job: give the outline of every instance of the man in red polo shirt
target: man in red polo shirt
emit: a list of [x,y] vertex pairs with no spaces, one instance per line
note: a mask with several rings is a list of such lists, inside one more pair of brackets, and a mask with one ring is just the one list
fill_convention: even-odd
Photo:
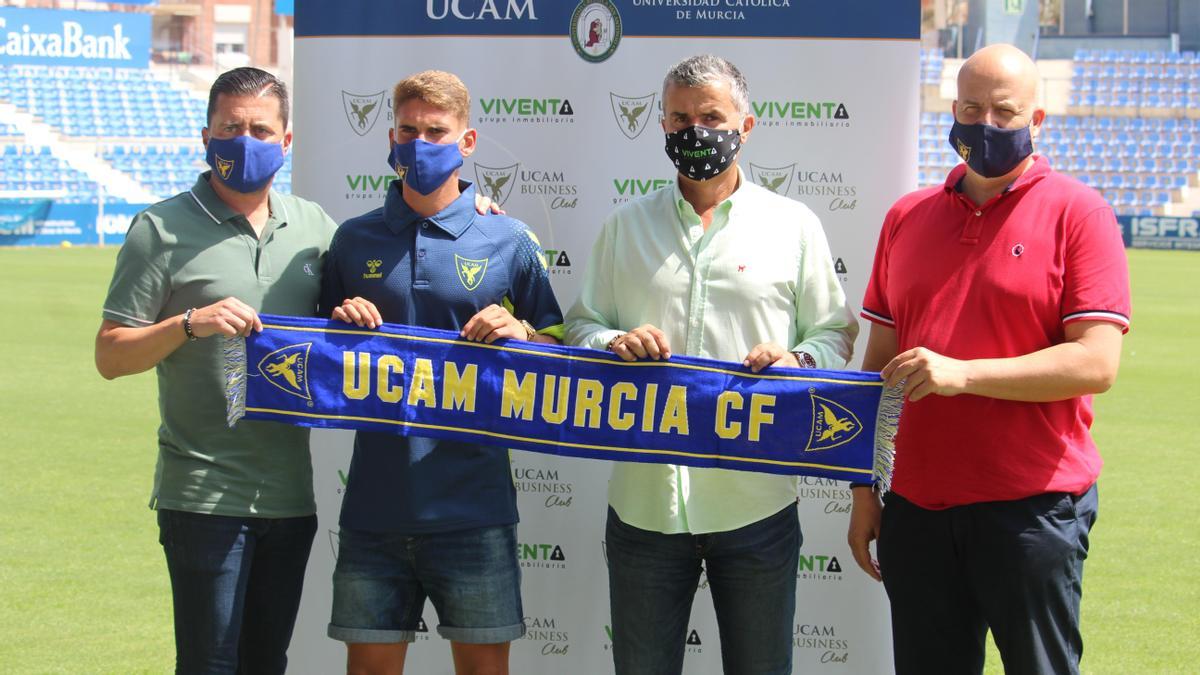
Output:
[[[1097,505],[1095,482],[1102,464],[1089,430],[1093,417],[1091,395],[1106,391],[1116,379],[1123,334],[1129,327],[1130,303],[1126,257],[1112,209],[1095,191],[1052,170],[1047,159],[1031,153],[1046,112],[1037,106],[1038,73],[1032,60],[1011,45],[993,45],[974,54],[960,69],[950,142],[966,163],[953,168],[944,185],[907,194],[892,207],[883,224],[862,315],[872,323],[863,369],[880,371],[890,385],[903,383],[907,398],[896,440],[895,469],[890,491],[881,500],[870,485],[856,486],[848,538],[858,566],[885,585],[891,607],[897,673],[982,673],[986,632],[990,628],[1009,673],[1076,673],[1082,649],[1078,623],[1082,569]],[[877,538],[878,564],[872,558],[868,544]]]

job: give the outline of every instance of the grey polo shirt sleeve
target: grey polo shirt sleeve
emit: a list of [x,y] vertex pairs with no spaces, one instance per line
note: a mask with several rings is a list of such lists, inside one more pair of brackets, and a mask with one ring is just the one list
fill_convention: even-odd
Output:
[[114,272],[103,308],[103,318],[126,326],[143,327],[156,323],[169,296],[170,288],[166,267],[166,258],[160,232],[155,226],[152,218],[143,212],[134,217],[124,243],[118,254]]

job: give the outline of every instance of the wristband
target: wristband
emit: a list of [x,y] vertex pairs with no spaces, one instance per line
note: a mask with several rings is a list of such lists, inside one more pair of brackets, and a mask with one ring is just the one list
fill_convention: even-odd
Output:
[[195,341],[197,338],[193,332],[191,325],[191,316],[196,310],[196,308],[190,308],[183,314],[183,328],[186,336],[189,341]]

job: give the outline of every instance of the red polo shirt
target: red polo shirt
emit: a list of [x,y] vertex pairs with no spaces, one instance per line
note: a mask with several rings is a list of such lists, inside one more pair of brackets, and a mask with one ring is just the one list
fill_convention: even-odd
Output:
[[[951,171],[944,185],[904,195],[890,210],[883,225],[861,316],[897,331],[900,352],[919,346],[956,359],[1016,357],[1064,342],[1064,323],[1080,320],[1107,320],[1129,329],[1130,299],[1126,255],[1112,208],[1093,190],[1071,178],[1052,171],[1046,158],[1037,157],[1033,166],[1002,193],[979,207],[955,189],[967,169],[962,164]],[[1094,414],[1090,395],[1051,403],[1014,402],[971,395],[948,397],[933,395],[916,402],[906,402],[896,440],[896,459],[892,490],[924,508],[937,509],[978,502],[1016,499],[1047,492],[1083,493],[1096,479],[1102,463],[1089,431]]]

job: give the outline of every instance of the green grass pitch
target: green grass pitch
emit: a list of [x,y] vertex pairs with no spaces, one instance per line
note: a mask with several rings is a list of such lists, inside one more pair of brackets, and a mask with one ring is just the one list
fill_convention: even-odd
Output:
[[[155,459],[156,397],[151,373],[106,383],[95,371],[92,358],[93,341],[116,250],[81,249],[0,250],[1,320],[0,345],[5,360],[0,388],[0,673],[165,673],[172,669],[173,650],[169,585],[152,512],[146,508]],[[1098,399],[1095,433],[1106,462],[1100,483],[1101,507],[1085,572],[1083,671],[1091,673],[1185,673],[1200,668],[1200,579],[1196,485],[1200,426],[1200,253],[1130,251],[1134,296],[1134,329],[1126,338],[1121,372],[1115,389]],[[1003,672],[994,649],[988,656],[988,673]]]

